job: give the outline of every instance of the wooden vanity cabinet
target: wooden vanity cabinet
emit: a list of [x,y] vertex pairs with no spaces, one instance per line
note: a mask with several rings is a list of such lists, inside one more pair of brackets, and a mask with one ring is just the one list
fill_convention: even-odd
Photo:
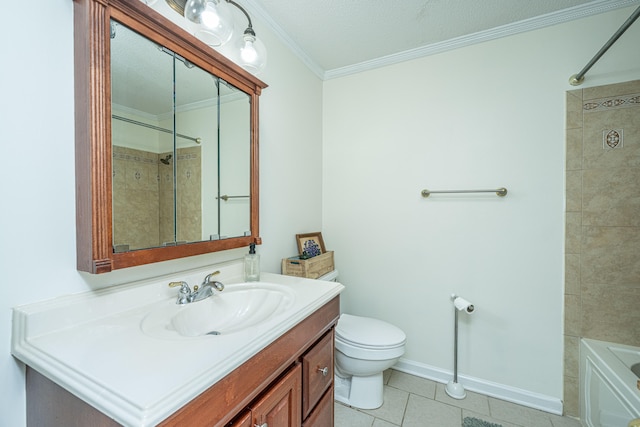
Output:
[[333,426],[334,415],[333,406],[334,395],[333,370],[334,342],[334,324],[322,337],[309,346],[302,349],[301,354],[290,369],[270,386],[237,417],[225,427],[262,427],[265,423],[269,427],[328,427]]
[[280,427],[299,427],[301,419],[301,407],[300,403],[301,389],[301,364],[296,364],[286,375],[275,384],[256,401],[249,406],[254,425],[259,426]]
[[325,427],[334,425],[334,390],[332,386],[324,395],[320,401],[307,419],[303,422],[302,427]]
[[303,384],[302,394],[303,427],[325,427],[334,425],[334,366],[335,328],[338,318],[336,317],[335,322],[327,333],[312,347],[302,356]]
[[328,389],[333,387],[334,335],[332,329],[319,341],[302,356],[303,374],[303,387],[302,402],[303,418],[306,419],[311,413]]
[[[244,363],[160,423],[162,427],[176,426],[203,427],[254,427],[267,423],[269,427],[333,427],[333,371],[334,329],[339,316],[339,295],[309,316]],[[35,371],[28,367],[27,374],[27,426],[75,427],[94,426],[106,427],[119,426],[115,421]]]
[[242,412],[240,416],[230,423],[227,427],[260,427],[266,424],[269,427],[327,427],[333,425],[333,364],[334,332],[332,328],[308,350],[301,357],[287,372],[284,376],[277,380],[256,400],[248,405],[248,410]]
[[250,410],[244,410],[240,416],[230,423],[227,427],[254,427],[251,422],[252,420],[252,414]]

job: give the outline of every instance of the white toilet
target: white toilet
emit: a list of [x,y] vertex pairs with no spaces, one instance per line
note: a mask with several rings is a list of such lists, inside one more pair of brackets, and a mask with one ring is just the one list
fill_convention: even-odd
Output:
[[[346,314],[342,314],[339,319],[335,333],[335,399],[350,406],[362,409],[374,409],[380,407],[383,402],[383,371],[393,366],[404,353],[406,336],[402,330],[386,322],[376,319]],[[321,280],[337,280],[337,274],[335,270],[319,278]]]

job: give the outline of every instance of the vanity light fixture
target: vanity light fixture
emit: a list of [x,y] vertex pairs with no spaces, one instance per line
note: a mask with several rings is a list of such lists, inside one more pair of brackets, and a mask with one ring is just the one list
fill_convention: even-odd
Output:
[[181,14],[188,20],[197,25],[194,35],[212,47],[221,47],[228,43],[233,37],[234,24],[232,10],[229,5],[233,5],[243,13],[247,19],[248,25],[243,34],[236,43],[231,52],[232,59],[249,72],[256,74],[263,70],[266,64],[267,53],[264,44],[257,38],[252,26],[251,18],[244,8],[232,0],[165,0],[175,11]]

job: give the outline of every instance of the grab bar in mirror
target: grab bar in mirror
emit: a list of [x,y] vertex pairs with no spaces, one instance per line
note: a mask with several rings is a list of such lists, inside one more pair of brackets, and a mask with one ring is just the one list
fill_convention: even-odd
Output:
[[425,198],[429,197],[431,194],[442,193],[483,193],[487,192],[496,193],[497,196],[503,197],[507,195],[507,189],[503,187],[496,189],[472,190],[447,190],[433,191],[426,189],[422,190],[421,195]]
[[245,196],[239,195],[241,196],[235,196],[223,195],[219,197],[216,197],[216,199],[221,199],[225,201],[228,201],[228,199],[239,198],[249,198],[249,195]]

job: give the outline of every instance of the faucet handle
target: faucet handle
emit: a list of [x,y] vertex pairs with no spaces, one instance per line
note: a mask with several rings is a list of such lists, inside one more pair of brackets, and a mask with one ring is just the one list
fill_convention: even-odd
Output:
[[220,274],[220,271],[218,270],[214,272],[207,275],[204,280],[203,283],[208,283],[213,276]]
[[223,285],[220,281],[212,280],[212,277],[217,275],[221,273],[220,272],[219,270],[214,272],[207,275],[204,279],[201,286],[206,286],[204,285],[210,284],[214,286],[218,291],[220,291],[224,290],[224,283]]
[[191,291],[188,284],[183,281],[174,281],[176,282],[171,282],[167,285],[172,288],[180,286],[179,294],[178,298],[176,302],[178,304],[185,304],[189,302],[189,296],[191,295]]
[[171,282],[167,285],[171,288],[177,287],[180,286],[183,290],[184,288],[189,289],[189,287],[187,283],[183,281],[173,281],[175,282]]

